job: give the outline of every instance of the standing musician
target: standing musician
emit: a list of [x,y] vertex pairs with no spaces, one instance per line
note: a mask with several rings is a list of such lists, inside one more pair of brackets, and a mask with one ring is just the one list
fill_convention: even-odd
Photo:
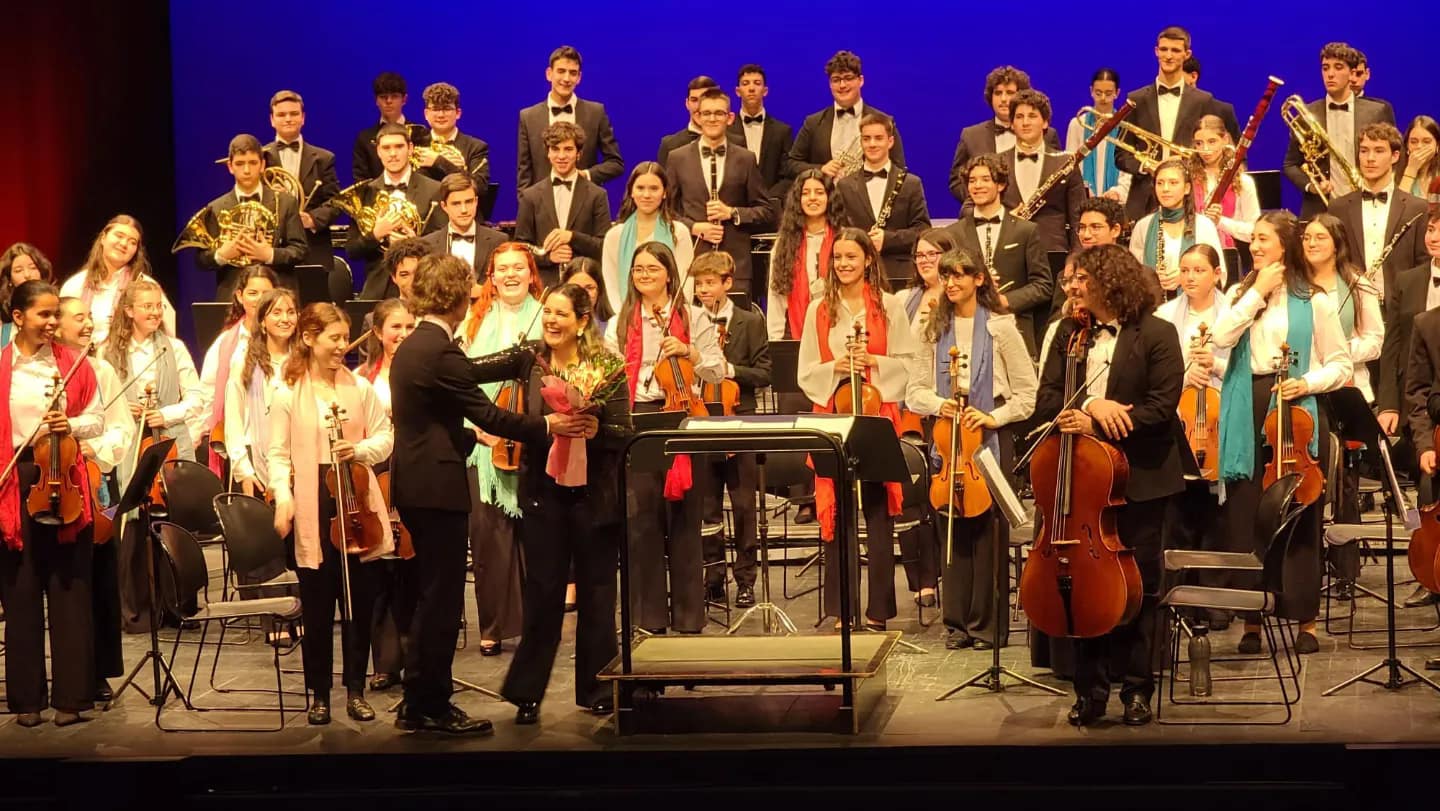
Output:
[[[814,413],[834,413],[836,389],[851,379],[853,369],[860,382],[876,388],[882,403],[879,414],[890,419],[899,435],[899,404],[905,401],[909,365],[917,350],[901,298],[889,292],[880,256],[865,231],[847,227],[841,229],[834,239],[831,272],[826,281],[825,295],[809,303],[800,340],[798,385],[812,402]],[[899,483],[859,482],[868,541],[869,585],[864,615],[866,627],[883,631],[887,620],[897,615],[894,585],[894,517],[901,512],[901,493]],[[823,541],[834,543],[836,494],[833,480],[816,477],[816,509]],[[822,614],[837,617],[837,622],[851,622],[852,618],[839,616],[839,554],[826,554]],[[852,347],[856,324],[862,326],[866,344]],[[858,569],[842,575],[858,583]]]
[[[1233,291],[1231,308],[1218,319],[1214,331],[1214,346],[1231,350],[1222,397],[1220,449],[1222,480],[1226,488],[1225,533],[1229,551],[1248,552],[1258,547],[1254,532],[1254,519],[1263,491],[1265,418],[1277,400],[1309,411],[1314,425],[1309,454],[1320,462],[1320,471],[1329,467],[1328,418],[1325,410],[1318,409],[1312,395],[1337,390],[1352,377],[1353,367],[1333,297],[1316,287],[1307,272],[1297,219],[1287,211],[1267,212],[1257,221],[1250,247],[1256,269]],[[1318,500],[1304,511],[1289,542],[1284,569],[1284,584],[1276,616],[1302,623],[1295,650],[1300,653],[1318,652],[1315,619],[1319,612],[1322,504]],[[1249,655],[1261,652],[1259,618],[1248,617],[1238,651]],[[1276,392],[1277,367],[1291,371]],[[1292,359],[1281,357],[1281,345],[1289,345]]]
[[902,294],[911,330],[922,342],[932,314],[941,301],[946,298],[946,283],[940,272],[940,258],[958,247],[951,233],[942,228],[931,228],[922,232],[916,239],[913,258],[914,272]]
[[[333,621],[338,603],[342,617],[341,640],[347,715],[357,721],[372,721],[376,714],[363,696],[379,568],[373,560],[394,548],[388,512],[371,466],[389,458],[395,436],[384,408],[368,382],[344,369],[344,350],[349,341],[350,325],[344,312],[330,303],[316,302],[301,311],[297,329],[299,337],[281,373],[282,381],[271,402],[268,489],[275,494],[275,529],[282,537],[294,530],[294,546],[306,634],[302,638],[305,680],[312,697],[307,719],[312,726],[329,724],[333,657]],[[335,548],[332,523],[337,516],[336,492],[325,480],[341,473],[336,463],[355,462],[369,481],[365,502],[354,506],[363,513],[375,513],[381,536],[366,543],[347,535],[347,546],[365,543],[368,552],[362,556]],[[327,419],[334,404],[340,405],[341,438],[332,444]]]
[[[732,409],[735,414],[754,414],[757,408],[756,391],[771,385],[771,361],[763,316],[752,308],[738,308],[728,294],[733,287],[733,264],[727,253],[713,252],[701,256],[690,269],[705,316],[715,328],[724,358],[724,378],[737,386],[737,401]],[[757,462],[753,454],[716,454],[703,459],[699,478],[705,498],[703,525],[722,524],[723,491],[728,491],[733,515],[735,554],[733,573],[737,586],[735,606],[742,609],[755,605],[757,534]],[[723,535],[718,533],[703,537],[708,601],[725,603],[725,567]]]
[[1197,124],[1193,134],[1193,145],[1196,151],[1189,168],[1193,179],[1194,208],[1208,218],[1218,230],[1224,248],[1235,247],[1236,240],[1249,243],[1255,222],[1262,213],[1254,180],[1244,171],[1238,171],[1218,204],[1208,205],[1221,175],[1226,171],[1234,155],[1232,139],[1221,118],[1216,115],[1204,115]]
[[[478,443],[467,460],[472,505],[469,526],[481,654],[488,657],[500,654],[503,640],[519,635],[522,627],[522,566],[516,523],[521,516],[518,493],[518,471],[498,469],[493,462],[492,449],[503,440],[480,431]],[[542,286],[532,253],[522,244],[507,241],[494,251],[482,285],[457,333],[461,347],[470,358],[485,358],[539,337]],[[489,382],[480,387],[489,398],[497,400],[504,382],[511,384],[510,409],[518,408],[524,392],[514,390],[515,380]]]
[[381,73],[373,80],[372,85],[376,106],[380,114],[380,121],[360,131],[354,143],[352,153],[352,182],[358,183],[380,177],[385,171],[384,163],[378,151],[378,132],[387,125],[398,125],[407,130],[423,130],[423,126],[406,121],[403,109],[408,99],[408,90],[406,80],[397,73],[387,71]]
[[768,230],[775,225],[776,214],[766,193],[754,155],[742,147],[726,143],[726,133],[730,104],[730,97],[718,88],[712,88],[702,93],[698,113],[702,134],[696,143],[672,151],[664,164],[670,182],[670,205],[678,220],[687,227],[695,242],[695,255],[722,249],[734,260],[737,286],[742,292],[753,294],[750,232]]
[[431,730],[455,734],[489,733],[493,728],[489,720],[473,719],[450,702],[452,665],[463,610],[469,511],[471,506],[464,462],[476,442],[474,432],[463,424],[467,418],[489,433],[524,442],[543,442],[547,432],[581,437],[588,428],[584,419],[563,415],[532,416],[498,409],[477,386],[487,381],[454,342],[454,332],[467,313],[474,275],[467,263],[452,256],[428,256],[420,261],[408,306],[420,320],[414,332],[398,347],[389,373],[396,449],[391,460],[392,500],[411,536],[416,553],[412,587],[416,598],[405,671],[405,699],[397,710],[396,727],[403,730]]
[[[1069,122],[1064,148],[1066,152],[1075,152],[1087,141],[1090,133],[1114,112],[1119,90],[1119,78],[1116,70],[1102,66],[1092,77],[1089,89],[1095,112],[1082,112]],[[1120,170],[1115,159],[1117,148],[1106,138],[1080,162],[1081,174],[1090,196],[1107,198],[1123,204],[1128,196],[1132,175]]]
[[1063,322],[1044,364],[1035,413],[1038,420],[1054,420],[1061,432],[1090,435],[1117,446],[1129,460],[1126,503],[1116,511],[1119,540],[1133,552],[1142,576],[1144,596],[1137,616],[1101,637],[1076,639],[1074,684],[1077,700],[1067,718],[1072,725],[1087,726],[1104,717],[1112,680],[1112,665],[1124,679],[1119,690],[1126,725],[1142,725],[1151,721],[1150,703],[1154,689],[1152,661],[1157,593],[1160,578],[1164,519],[1169,499],[1184,489],[1179,454],[1175,444],[1175,427],[1184,374],[1180,348],[1174,327],[1151,314],[1157,303],[1142,266],[1122,248],[1112,245],[1085,249],[1075,256],[1073,273],[1079,304],[1096,323],[1086,361],[1080,369],[1087,391],[1077,405],[1063,410],[1065,352],[1081,323],[1071,318]]
[[1388,434],[1404,436],[1408,426],[1408,415],[1403,421],[1400,414],[1404,408],[1405,374],[1414,318],[1420,313],[1440,306],[1440,286],[1432,281],[1440,276],[1440,206],[1432,204],[1428,207],[1424,233],[1424,243],[1429,254],[1425,262],[1398,274],[1393,288],[1385,303],[1385,334],[1382,346],[1378,381],[1375,385],[1379,421]]
[[[424,115],[430,127],[430,140],[417,150],[421,173],[436,180],[442,180],[454,172],[470,177],[478,189],[486,189],[489,181],[488,144],[484,141],[457,129],[462,113],[459,90],[451,84],[441,82],[428,85],[423,92]],[[461,160],[460,165],[452,162],[454,155],[447,156],[440,148],[453,145]]]
[[[143,246],[143,232],[137,219],[120,213],[111,218],[93,242],[86,261],[80,271],[67,278],[60,289],[60,295],[81,298],[89,307],[94,323],[94,340],[96,344],[103,343],[109,333],[112,318],[116,315],[121,293],[132,281],[142,279],[154,280],[147,254]],[[167,335],[176,335],[175,309],[163,295],[162,327]]]
[[0,348],[9,343],[14,331],[14,326],[10,319],[8,303],[13,290],[26,281],[39,280],[52,284],[56,282],[52,264],[39,249],[28,243],[18,242],[13,244],[0,255]]
[[[1421,505],[1432,506],[1436,498],[1437,450],[1434,435],[1436,425],[1440,423],[1440,417],[1434,399],[1440,374],[1440,315],[1431,309],[1416,316],[1414,322],[1414,340],[1410,343],[1406,377],[1406,402],[1408,426],[1414,440],[1420,471],[1424,476],[1417,489]],[[1417,585],[1415,592],[1405,601],[1405,607],[1421,607],[1440,601],[1440,597],[1430,592],[1422,585]],[[1426,659],[1426,670],[1440,670],[1440,655]]]
[[[200,369],[200,378],[202,399],[201,412],[204,416],[201,428],[203,435],[211,435],[217,426],[222,426],[221,435],[223,442],[224,412],[227,404],[226,395],[229,376],[234,365],[244,360],[252,336],[258,332],[258,307],[265,294],[276,288],[277,280],[273,270],[263,265],[251,265],[242,270],[233,293],[224,327],[204,355]],[[217,455],[210,453],[211,469],[224,479],[224,465]]]
[[1221,257],[1222,272],[1224,270],[1223,247],[1216,225],[1210,218],[1197,215],[1190,169],[1183,159],[1175,158],[1162,162],[1156,169],[1151,182],[1159,208],[1136,221],[1130,237],[1130,251],[1145,267],[1153,269],[1167,298],[1177,295],[1180,284],[1179,257],[1194,244],[1210,245]]
[[[629,285],[629,270],[637,246],[652,241],[660,242],[673,250],[680,273],[686,274],[694,257],[694,244],[685,225],[678,220],[670,204],[669,195],[672,182],[660,163],[645,161],[635,165],[629,177],[617,222],[605,232],[600,259],[600,268],[607,297],[605,304],[611,316],[619,310]],[[597,332],[600,327],[597,313]]]
[[[907,390],[906,404],[914,411],[950,422],[958,414],[964,428],[983,430],[984,443],[1005,470],[1013,468],[1013,443],[1005,426],[1027,419],[1033,411],[1038,383],[1034,366],[1012,316],[1005,312],[988,271],[969,252],[951,249],[940,258],[938,268],[945,295],[926,324]],[[957,516],[949,507],[937,510],[940,520],[954,525],[935,529],[937,534],[950,539],[951,547],[945,551],[943,607],[949,649],[972,647],[986,649],[1007,643],[1008,614],[995,611],[995,589],[1005,587],[996,582],[995,557],[1008,549],[1009,526],[993,507],[974,517]],[[949,351],[952,346],[959,351],[953,368]]]
[[[608,325],[605,338],[608,348],[625,358],[632,414],[666,411],[667,401],[699,403],[698,387],[685,390],[682,364],[669,364],[671,357],[692,365],[696,382],[717,383],[724,379],[726,361],[713,324],[700,307],[688,305],[676,291],[682,288],[673,253],[658,241],[637,246],[630,271],[630,282],[619,314]],[[635,472],[627,478],[631,503],[636,507],[629,520],[633,610],[640,629],[663,633],[668,626],[681,633],[700,633],[704,618],[702,545],[700,539],[703,494],[693,487],[692,460],[681,455],[667,472]],[[672,371],[682,365],[681,375],[672,376],[676,384],[670,392],[661,384],[661,369]],[[666,575],[670,575],[667,607]]]
[[[956,148],[949,177],[949,187],[953,196],[962,203],[962,215],[969,213],[968,168],[971,159],[984,154],[1002,154],[1015,146],[1015,136],[1011,129],[1011,101],[1018,92],[1031,89],[1030,79],[1026,71],[1007,65],[995,68],[987,74],[985,85],[985,99],[993,114],[992,118],[963,128]],[[1045,143],[1050,149],[1060,149],[1058,134],[1052,129],[1046,132]]]
[[610,308],[605,280],[598,263],[588,258],[580,258],[569,262],[561,275],[561,284],[573,283],[587,292],[595,306],[593,315],[597,334],[603,337],[605,328],[616,312]]
[[1407,129],[1403,166],[1397,188],[1424,199],[1434,180],[1440,176],[1440,134],[1440,122],[1426,114],[1414,117]]
[[[0,449],[0,461],[9,472],[0,486],[0,595],[5,611],[6,701],[21,727],[38,726],[43,709],[54,706],[57,727],[85,720],[79,713],[91,709],[96,691],[92,612],[92,539],[87,477],[81,467],[66,472],[79,480],[83,506],[78,520],[60,527],[35,521],[26,504],[32,487],[39,485],[43,460],[29,444],[32,432],[53,442],[70,435],[77,440],[96,438],[103,430],[102,404],[95,374],[83,356],[54,341],[60,308],[58,291],[48,283],[29,280],[15,288],[9,306],[16,329],[13,341],[0,351],[0,429],[7,437]],[[59,410],[45,410],[53,385],[72,371]],[[46,690],[46,608],[48,604],[52,684]]]
[[836,193],[834,181],[817,169],[809,169],[794,178],[784,201],[777,229],[777,236],[771,256],[766,313],[769,340],[798,340],[806,311],[811,301],[822,296],[829,273],[834,238],[846,219],[842,198]]
[[365,279],[360,295],[361,299],[381,299],[392,295],[381,259],[388,246],[402,238],[415,237],[446,228],[448,218],[439,207],[441,196],[440,183],[412,170],[410,160],[413,150],[410,130],[401,124],[383,124],[376,134],[375,145],[383,170],[361,188],[361,202],[367,207],[374,207],[382,196],[410,202],[419,216],[419,228],[412,228],[397,211],[381,209],[368,233],[355,226],[350,227],[345,253],[366,263]]
[[[607,687],[595,677],[616,655],[616,569],[625,497],[618,489],[622,450],[632,431],[628,408],[628,386],[621,380],[597,416],[589,416],[585,433],[586,463],[583,483],[556,481],[561,475],[549,472],[550,441],[534,442],[525,447],[520,480],[521,504],[526,516],[519,526],[526,552],[525,629],[501,691],[517,707],[516,724],[536,724],[561,638],[566,585],[571,569],[578,588],[575,639],[575,703],[596,715],[607,715],[615,709]],[[593,325],[591,298],[577,285],[565,284],[547,295],[542,313],[542,341],[526,373],[529,413],[542,414],[550,410],[541,392],[547,376],[593,360],[607,352]]]
[[1380,123],[1362,128],[1358,134],[1358,160],[1356,166],[1365,187],[1333,199],[1327,211],[1343,222],[1348,240],[1350,254],[1378,290],[1382,301],[1393,284],[1397,273],[1425,261],[1428,255],[1424,245],[1422,225],[1427,201],[1395,188],[1394,168],[1400,158],[1402,142],[1399,132],[1392,124]]
[[308,246],[305,264],[319,264],[328,271],[334,259],[330,229],[339,212],[327,203],[340,189],[336,173],[334,153],[305,141],[302,132],[305,122],[304,102],[300,94],[290,90],[280,90],[270,98],[270,123],[276,138],[264,147],[265,166],[283,168],[297,179],[305,196],[304,207],[298,213]]
[[741,104],[740,114],[729,123],[730,134],[741,136],[739,143],[756,156],[767,195],[777,200],[784,197],[791,183],[784,173],[789,151],[793,143],[792,127],[766,112],[764,101],[768,93],[767,79],[765,69],[757,64],[746,64],[739,68],[735,93]]
[[[670,152],[676,149],[693,143],[701,137],[701,129],[698,116],[700,99],[707,89],[719,87],[718,82],[708,76],[702,75],[694,78],[688,83],[685,104],[688,116],[687,127],[662,138],[655,161],[664,164]],[[728,142],[743,147],[746,145],[743,136],[729,129],[726,134]]]
[[561,121],[544,128],[543,139],[547,152],[550,175],[521,190],[515,233],[515,240],[539,246],[544,251],[538,267],[547,280],[558,276],[559,268],[576,255],[600,259],[604,233],[610,228],[610,212],[608,198],[602,187],[588,179],[576,162],[584,151],[587,136],[584,130],[572,123]]
[[255,314],[256,335],[247,343],[244,354],[231,366],[224,388],[224,436],[232,483],[244,494],[259,497],[265,496],[269,473],[267,457],[271,434],[269,415],[275,392],[280,384],[280,373],[291,353],[299,313],[297,294],[286,287],[264,294],[257,306]]
[[[481,224],[478,219],[479,201],[479,188],[474,178],[464,173],[456,172],[445,176],[440,183],[439,204],[448,221],[447,228],[434,230],[419,239],[432,253],[454,255],[464,260],[474,268],[477,281],[481,281],[484,270],[489,267],[491,255],[495,248],[509,238],[504,233]],[[396,293],[403,296],[404,292],[397,289]]]
[[576,125],[583,134],[576,142],[579,152],[575,159],[579,174],[599,187],[624,173],[624,163],[604,104],[581,99],[574,92],[581,80],[581,54],[574,48],[565,44],[551,52],[545,74],[550,90],[544,101],[523,109],[519,112],[519,142],[517,158],[517,196],[532,185],[551,177],[552,161],[548,155],[549,143],[544,134],[548,127],[561,121]]
[[[1010,102],[1011,122],[1015,137],[1015,147],[1000,154],[1011,177],[1001,198],[1006,210],[1013,210],[1030,201],[1038,191],[1041,184],[1063,169],[1068,159],[1064,152],[1047,150],[1044,140],[1045,134],[1050,132],[1051,108],[1049,98],[1035,89],[1018,92]],[[1045,192],[1042,205],[1030,219],[1039,229],[1041,241],[1047,251],[1066,251],[1070,249],[1078,219],[1078,205],[1089,195],[1083,178],[1077,168],[1072,170]]]
[[[861,95],[864,79],[860,57],[850,51],[842,50],[835,53],[824,65],[834,103],[822,110],[807,116],[789,151],[787,174],[793,177],[807,169],[819,169],[825,176],[837,179],[858,169],[862,160],[859,123],[867,113],[881,111],[864,103]],[[898,166],[906,165],[901,139],[896,131],[895,141],[890,150],[890,158]]]
[[[208,203],[204,226],[217,241],[215,250],[202,250],[195,256],[198,267],[217,272],[216,301],[227,301],[231,298],[242,268],[254,264],[269,265],[287,286],[295,286],[294,266],[303,262],[309,250],[296,199],[288,193],[275,191],[262,181],[266,160],[262,145],[253,135],[239,134],[232,139],[229,146],[227,166],[235,181],[235,187]],[[258,203],[274,216],[274,229],[271,241],[267,243],[246,232],[230,239],[219,228],[220,217],[245,202]]]
[[848,225],[865,230],[883,259],[892,284],[904,284],[915,274],[912,256],[917,236],[931,225],[921,180],[890,160],[889,154],[896,136],[893,120],[871,110],[860,122],[860,143],[864,159],[861,171],[843,177],[836,182],[836,191],[843,199]]
[[[1107,197],[1088,197],[1078,205],[1078,217],[1074,232],[1079,249],[1105,244],[1117,244],[1126,221],[1123,203]],[[1053,292],[1050,319],[1042,344],[1047,347],[1059,320],[1070,313],[1058,314],[1064,304],[1070,300],[1058,278]],[[1042,347],[1041,358],[1047,354],[1046,349]]]

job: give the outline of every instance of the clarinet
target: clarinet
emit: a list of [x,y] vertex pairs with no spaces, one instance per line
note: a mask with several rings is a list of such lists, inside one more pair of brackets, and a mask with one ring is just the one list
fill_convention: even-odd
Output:
[[1012,216],[1028,221],[1043,207],[1046,194],[1057,184],[1075,170],[1079,163],[1095,149],[1135,108],[1134,102],[1128,98],[1123,106],[1116,110],[1110,118],[1098,125],[1090,137],[1084,144],[1068,157],[1065,163],[1055,172],[1043,180],[1031,196],[1012,212]]
[[883,201],[881,208],[875,220],[874,228],[883,230],[892,212],[893,205],[908,174],[904,167],[895,167],[896,176],[895,182]]

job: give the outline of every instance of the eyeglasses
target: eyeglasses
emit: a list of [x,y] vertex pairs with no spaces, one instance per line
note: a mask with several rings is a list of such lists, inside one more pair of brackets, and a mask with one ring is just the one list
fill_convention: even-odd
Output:
[[830,82],[833,84],[845,84],[857,81],[860,77],[855,74],[849,73],[843,74],[834,74],[830,76]]
[[922,252],[916,252],[914,256],[916,261],[937,261],[942,254],[937,251],[924,251]]
[[701,119],[719,119],[728,117],[729,112],[724,110],[711,110],[707,111],[699,111],[696,116]]
[[640,276],[649,277],[657,275],[662,275],[666,272],[664,268],[649,266],[634,266],[631,271],[631,276]]

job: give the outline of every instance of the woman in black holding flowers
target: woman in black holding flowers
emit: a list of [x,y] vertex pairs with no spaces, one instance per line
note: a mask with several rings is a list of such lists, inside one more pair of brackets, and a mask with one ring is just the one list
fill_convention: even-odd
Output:
[[[577,410],[599,409],[599,431],[586,441],[551,438],[524,446],[519,482],[520,534],[526,559],[522,637],[501,691],[517,707],[516,724],[536,724],[561,636],[566,586],[572,560],[577,587],[576,704],[600,715],[613,711],[613,700],[595,676],[617,653],[616,624],[618,547],[624,503],[618,484],[621,451],[632,431],[623,359],[605,350],[596,332],[590,295],[577,284],[565,284],[545,295],[541,313],[542,340],[519,360],[528,366],[527,413],[550,414],[566,395],[561,376],[572,382],[570,395],[587,395]],[[582,466],[576,456],[583,450],[585,461]]]

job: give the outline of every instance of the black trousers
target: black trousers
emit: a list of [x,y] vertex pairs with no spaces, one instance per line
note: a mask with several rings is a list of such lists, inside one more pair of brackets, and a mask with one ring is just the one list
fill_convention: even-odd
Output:
[[[723,518],[723,493],[728,490],[732,509],[736,555],[733,567],[734,578],[738,586],[753,587],[756,579],[757,525],[757,462],[753,454],[737,454],[733,456],[713,455],[696,464],[696,485],[703,488],[705,523],[720,524]],[[717,587],[725,582],[723,533],[716,533],[703,538],[706,583]]]
[[469,483],[472,499],[472,509],[469,520],[471,558],[474,573],[478,631],[482,640],[498,642],[519,635],[522,627],[523,607],[521,588],[524,563],[516,529],[517,521],[499,508],[480,499],[477,477],[473,469],[469,469]]
[[1154,692],[1155,618],[1158,600],[1157,592],[1163,561],[1163,530],[1169,497],[1145,501],[1132,501],[1117,509],[1117,529],[1122,542],[1133,550],[1144,583],[1144,596],[1137,617],[1102,636],[1075,640],[1075,663],[1074,686],[1077,697],[1088,697],[1100,705],[1106,702],[1110,692],[1112,675],[1121,678],[1120,697],[1123,702],[1137,695],[1149,701]]
[[410,628],[411,645],[406,652],[404,693],[408,711],[437,717],[447,712],[452,689],[451,675],[464,601],[468,516],[467,512],[417,508],[400,508],[401,518],[411,533],[416,555],[408,572],[413,579],[412,592],[415,596],[415,606]]
[[[368,668],[375,602],[379,591],[381,568],[378,562],[362,563],[356,555],[342,555],[327,536],[321,539],[322,561],[319,569],[297,568],[305,632],[302,638],[302,657],[306,685],[315,697],[328,700],[331,687],[334,653],[333,631],[337,607],[344,611],[342,560],[348,568],[351,595],[350,600],[351,618],[341,626],[342,678],[347,693],[362,693]],[[327,531],[335,509],[333,500],[327,493],[321,497],[321,526]]]
[[411,573],[415,566],[414,560],[395,559],[375,560],[377,586],[371,638],[374,673],[399,676],[405,668],[406,651],[410,643],[409,634],[414,613],[415,599],[412,589],[415,579]]
[[[882,623],[896,616],[893,517],[889,515],[887,493],[884,483],[861,482],[861,495],[867,532],[868,588],[864,616],[869,620]],[[826,616],[840,617],[839,590],[840,574],[838,549],[832,546],[841,541],[850,545],[850,593],[859,598],[859,567],[855,565],[859,555],[857,539],[852,532],[849,537],[833,541],[824,550],[825,567],[822,612]],[[837,492],[837,499],[854,496]],[[857,599],[852,602],[852,610],[859,608]]]
[[121,636],[121,614],[118,578],[118,553],[116,540],[112,538],[110,542],[92,547],[92,625],[95,651],[94,655],[97,680],[123,675],[124,669]]
[[[897,540],[901,553],[901,561],[909,591],[918,592],[924,588],[936,588],[939,582],[940,566],[940,540],[938,536],[943,527],[937,526],[938,521],[927,503],[923,510],[924,515],[916,525],[897,533]],[[910,518],[908,511],[902,518]]]
[[526,557],[524,629],[501,692],[510,702],[538,702],[543,700],[561,638],[565,593],[573,563],[577,607],[574,699],[577,705],[588,707],[608,694],[595,675],[617,655],[616,620],[619,526],[595,526],[593,513],[586,502],[583,488],[564,488],[546,479],[539,497],[541,509],[527,513],[519,524]]
[[[62,711],[75,712],[91,709],[96,688],[95,646],[92,629],[94,605],[92,600],[93,548],[90,529],[82,530],[75,542],[59,543],[58,528],[34,523],[24,508],[23,496],[38,479],[38,468],[24,461],[16,467],[22,496],[20,533],[24,548],[19,551],[0,545],[0,597],[5,609],[5,644],[6,702],[14,713],[38,712],[50,706]],[[46,607],[48,602],[51,681],[47,696],[46,657]]]
[[[994,507],[979,516],[955,518],[951,546],[944,569],[944,588],[942,592],[942,608],[945,625],[963,635],[1003,646],[1008,642],[1009,612],[1002,609],[997,616],[995,604],[996,592],[1003,589],[1008,595],[1009,577],[1007,568],[1003,563],[996,574],[997,558],[1004,558],[1009,544],[1009,523],[998,519]],[[938,517],[942,546],[950,516],[941,513]]]

